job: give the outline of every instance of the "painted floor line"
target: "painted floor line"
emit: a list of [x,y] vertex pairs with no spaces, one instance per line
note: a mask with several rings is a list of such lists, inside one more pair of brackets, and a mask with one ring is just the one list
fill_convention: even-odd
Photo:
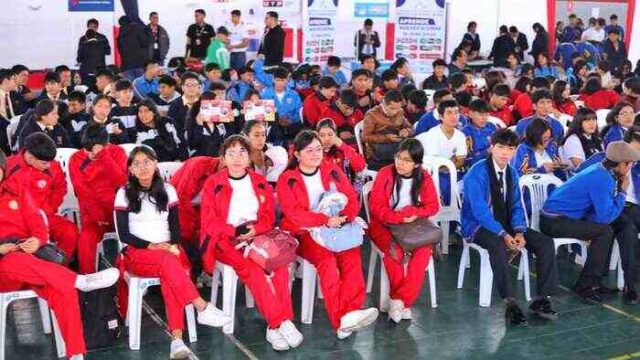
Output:
[[237,347],[246,355],[248,359],[253,360],[259,360],[259,358],[248,348],[241,342],[232,334],[226,334],[224,335],[232,341],[236,347]]

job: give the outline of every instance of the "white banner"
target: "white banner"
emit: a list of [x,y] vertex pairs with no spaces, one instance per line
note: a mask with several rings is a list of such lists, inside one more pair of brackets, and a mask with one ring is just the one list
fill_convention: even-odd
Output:
[[403,57],[410,61],[413,74],[427,74],[432,72],[432,60],[439,58],[444,58],[445,32],[446,14],[443,0],[396,0],[395,25],[395,36],[394,59]]
[[[303,7],[303,35],[304,39],[303,48],[303,57],[302,61],[317,64],[322,64],[326,62],[329,56],[333,55],[335,51],[335,40],[338,36],[335,25],[336,21],[337,9],[339,0],[304,0]],[[349,37],[354,36],[351,33]]]

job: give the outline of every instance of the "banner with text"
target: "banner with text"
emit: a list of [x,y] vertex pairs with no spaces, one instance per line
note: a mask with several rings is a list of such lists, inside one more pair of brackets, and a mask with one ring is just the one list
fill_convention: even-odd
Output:
[[304,49],[302,61],[317,64],[326,62],[329,56],[334,55],[335,41],[338,36],[335,24],[338,4],[338,0],[305,0],[303,4],[303,49]]
[[68,0],[68,11],[88,12],[97,11],[101,11],[110,12],[114,11],[114,0]]
[[396,0],[395,31],[395,59],[403,57],[410,61],[412,71],[417,74],[426,74],[432,72],[432,60],[439,58],[444,58],[445,29],[446,15],[443,0]]

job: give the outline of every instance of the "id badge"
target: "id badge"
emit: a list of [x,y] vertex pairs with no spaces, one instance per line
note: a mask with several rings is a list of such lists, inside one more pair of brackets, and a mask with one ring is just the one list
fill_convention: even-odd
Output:
[[225,124],[217,124],[216,126],[218,130],[218,131],[223,138],[226,134],[226,129],[224,125]]
[[159,44],[156,42],[154,42],[154,45],[153,47],[156,51],[159,47]]

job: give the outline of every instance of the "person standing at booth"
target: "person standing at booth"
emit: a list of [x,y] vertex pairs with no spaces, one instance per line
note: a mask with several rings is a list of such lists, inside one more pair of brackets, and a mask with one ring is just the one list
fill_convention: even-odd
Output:
[[197,9],[195,12],[195,23],[189,26],[187,32],[186,53],[185,58],[194,58],[202,61],[207,55],[207,49],[215,36],[215,31],[212,25],[205,22],[206,13],[204,9]]

